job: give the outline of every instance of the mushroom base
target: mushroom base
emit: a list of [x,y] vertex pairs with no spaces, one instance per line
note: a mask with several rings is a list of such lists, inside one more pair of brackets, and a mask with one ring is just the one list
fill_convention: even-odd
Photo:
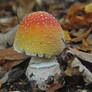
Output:
[[33,57],[32,57],[29,63],[28,67],[26,71],[26,76],[28,77],[29,81],[35,80],[34,81],[37,83],[35,84],[39,86],[38,87],[42,90],[46,90],[47,85],[46,82],[50,76],[55,76],[56,74],[60,75],[61,71],[58,63],[56,59],[56,57],[48,58]]

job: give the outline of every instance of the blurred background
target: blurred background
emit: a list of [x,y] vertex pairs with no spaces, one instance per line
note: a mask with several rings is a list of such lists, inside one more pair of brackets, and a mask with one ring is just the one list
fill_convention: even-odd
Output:
[[[77,2],[78,3],[86,3],[84,4],[91,2],[92,0],[0,0],[0,17],[9,17],[13,16],[11,17],[16,17],[16,14],[19,20],[20,21],[23,17],[31,12],[38,11],[46,11],[50,13],[54,16],[59,19],[67,12],[63,11],[65,10],[71,6],[72,4]],[[75,8],[77,8],[76,6]]]

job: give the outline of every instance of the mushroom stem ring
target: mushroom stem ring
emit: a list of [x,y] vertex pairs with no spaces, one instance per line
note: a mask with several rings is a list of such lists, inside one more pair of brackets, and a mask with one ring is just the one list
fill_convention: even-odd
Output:
[[[61,71],[59,67],[59,65],[56,59],[56,57],[48,59],[46,57],[45,59],[43,58],[35,57],[37,58],[33,57],[31,58],[33,59],[31,59],[27,68],[26,75],[31,82],[31,80],[35,81],[36,84],[38,84],[39,88],[43,90],[46,90],[47,85],[46,82],[50,76],[53,76],[57,74],[58,75],[60,75]],[[32,75],[34,76],[31,76]]]

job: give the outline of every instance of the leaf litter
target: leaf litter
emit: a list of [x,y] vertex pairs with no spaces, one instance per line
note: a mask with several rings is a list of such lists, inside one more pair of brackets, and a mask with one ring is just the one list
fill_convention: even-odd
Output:
[[64,30],[66,47],[65,49],[57,58],[61,68],[63,71],[61,74],[60,82],[55,84],[52,83],[47,89],[46,92],[91,92],[92,90],[91,85],[92,87],[92,68],[91,70],[92,64],[92,17],[92,13],[91,8],[92,4],[91,4],[90,0],[86,1],[87,0],[81,1],[83,0],[69,0],[71,1],[66,0],[62,1],[62,0],[57,1],[53,0],[34,0],[30,1],[30,0],[25,1],[27,0],[20,1],[16,0],[16,2],[14,1],[9,1],[6,5],[6,2],[2,2],[0,3],[1,7],[0,16],[0,92],[17,92],[15,91],[24,92],[38,92],[36,91],[42,92],[38,88],[34,86],[34,82],[29,82],[25,75],[25,71],[27,66],[29,62],[29,57],[22,54],[20,54],[14,51],[12,47],[16,31],[17,31],[18,25],[18,21],[20,22],[23,18],[26,15],[31,12],[40,10],[44,10],[51,13],[52,14],[57,18],[61,25]]

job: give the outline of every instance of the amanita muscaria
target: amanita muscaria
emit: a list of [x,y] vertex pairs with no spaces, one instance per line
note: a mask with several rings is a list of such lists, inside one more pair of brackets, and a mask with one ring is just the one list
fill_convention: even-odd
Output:
[[[64,44],[63,39],[64,41],[64,36],[63,31],[60,25],[56,19],[50,14],[47,14],[49,13],[42,11],[38,11],[40,12],[35,12],[30,14],[24,18],[20,25],[16,34],[15,40],[14,43],[14,48],[17,52],[21,53],[25,53],[27,55],[33,56],[32,57],[29,63],[28,67],[26,71],[26,75],[30,81],[33,80],[35,80],[39,87],[39,88],[44,89],[46,89],[41,86],[45,86],[46,88],[46,84],[45,82],[48,78],[50,76],[55,76],[53,75],[57,74],[59,75],[61,71],[58,63],[56,57],[58,55],[62,52],[64,48]],[[32,75],[34,76],[31,76]]]

